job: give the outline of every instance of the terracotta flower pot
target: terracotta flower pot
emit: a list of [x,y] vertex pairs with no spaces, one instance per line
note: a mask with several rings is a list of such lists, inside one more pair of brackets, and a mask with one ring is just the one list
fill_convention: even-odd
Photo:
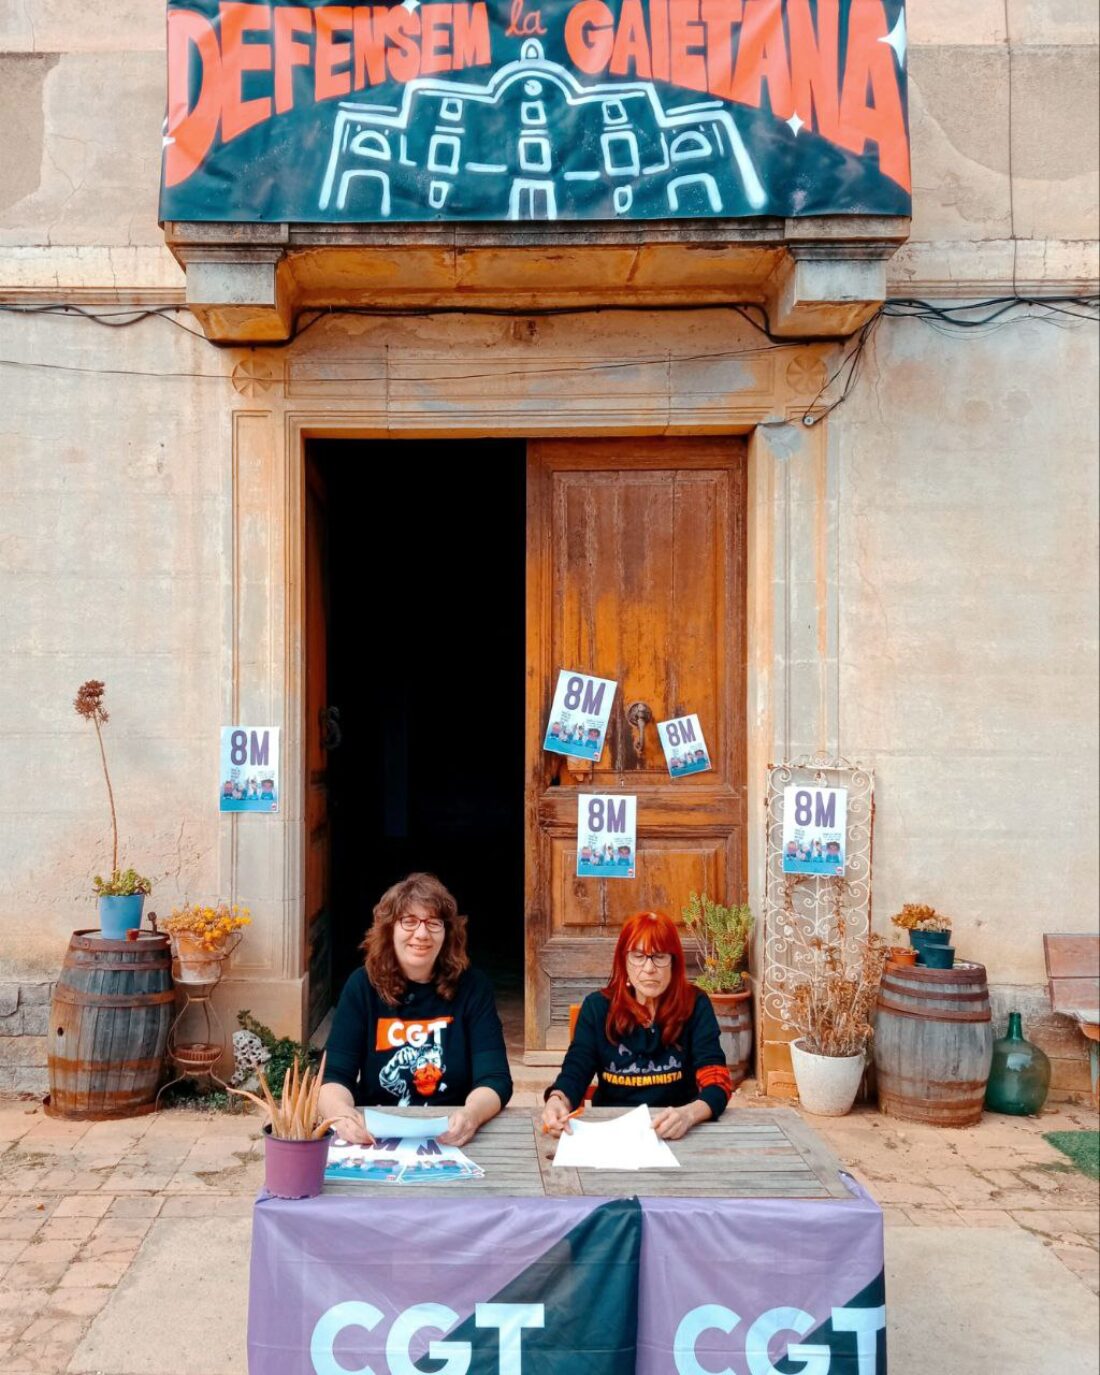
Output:
[[273,1136],[268,1123],[263,1127],[265,1151],[265,1189],[273,1196],[288,1199],[312,1198],[321,1195],[329,1145],[335,1134],[331,1129],[320,1139],[300,1140],[279,1139]]
[[888,963],[897,967],[906,966],[915,966],[917,959],[917,952],[915,948],[894,946],[889,949]]
[[744,975],[745,985],[740,991],[724,993],[708,993],[718,1022],[722,1047],[731,1076],[734,1092],[748,1075],[752,1053],[753,1034],[752,991],[748,983],[748,977]]

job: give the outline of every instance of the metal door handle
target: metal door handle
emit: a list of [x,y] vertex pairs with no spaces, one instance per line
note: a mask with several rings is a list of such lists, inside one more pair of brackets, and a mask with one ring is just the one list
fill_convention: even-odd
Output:
[[629,705],[626,711],[626,717],[631,729],[633,746],[636,758],[640,762],[644,762],[645,754],[645,728],[653,719],[653,713],[650,707],[643,701],[636,701]]

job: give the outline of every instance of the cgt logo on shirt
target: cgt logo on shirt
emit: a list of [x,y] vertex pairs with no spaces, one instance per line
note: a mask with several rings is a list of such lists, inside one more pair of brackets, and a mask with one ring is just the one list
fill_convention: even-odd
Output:
[[385,1051],[408,1045],[418,1049],[430,1042],[441,1047],[443,1029],[454,1021],[452,1017],[447,1016],[425,1021],[409,1021],[399,1018],[383,1018],[378,1020],[376,1030],[376,1051]]

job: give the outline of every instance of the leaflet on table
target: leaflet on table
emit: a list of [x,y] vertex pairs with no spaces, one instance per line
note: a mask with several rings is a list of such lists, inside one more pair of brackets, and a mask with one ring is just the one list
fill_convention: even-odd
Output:
[[456,1147],[439,1144],[435,1141],[412,1138],[377,1138],[374,1147],[336,1142],[330,1146],[325,1180],[367,1183],[392,1183],[404,1185],[483,1177],[484,1171]]
[[619,1117],[605,1121],[571,1120],[571,1132],[562,1132],[553,1162],[553,1167],[629,1170],[679,1168],[679,1163],[667,1142],[657,1137],[652,1127],[649,1109],[641,1105]]
[[601,756],[617,682],[563,669],[559,674],[542,748],[550,752],[597,761]]
[[441,1144],[436,1138],[448,1129],[447,1117],[411,1117],[365,1108],[363,1114],[365,1126],[374,1138],[374,1146],[357,1145],[337,1139],[330,1147],[325,1179],[373,1183],[378,1182],[408,1184],[483,1177],[484,1171],[455,1147]]

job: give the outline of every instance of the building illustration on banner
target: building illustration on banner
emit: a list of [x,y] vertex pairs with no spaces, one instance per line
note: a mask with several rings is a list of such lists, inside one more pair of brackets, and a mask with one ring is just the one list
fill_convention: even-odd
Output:
[[762,213],[768,198],[734,119],[720,100],[702,100],[666,110],[652,81],[620,81],[583,86],[566,67],[546,59],[539,40],[526,39],[519,59],[500,68],[487,84],[432,78],[413,79],[404,89],[400,107],[341,102],[317,208],[372,220],[388,218],[400,206],[418,205],[426,212],[468,213],[477,206],[485,219],[546,220],[584,218],[595,202],[609,201],[614,216],[723,215]]

